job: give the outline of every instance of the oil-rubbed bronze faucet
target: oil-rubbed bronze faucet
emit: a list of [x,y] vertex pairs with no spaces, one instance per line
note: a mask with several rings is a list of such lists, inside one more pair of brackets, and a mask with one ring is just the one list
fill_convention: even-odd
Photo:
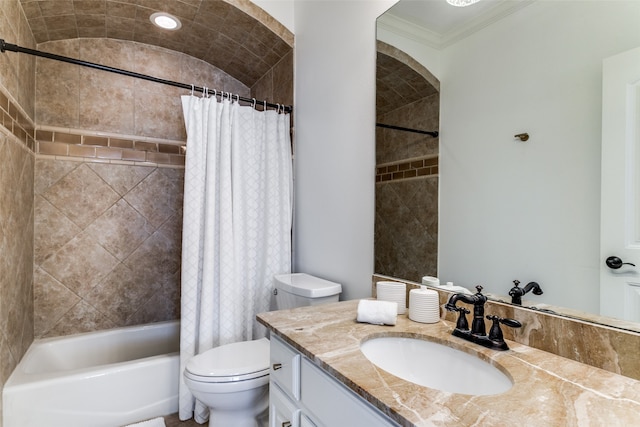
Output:
[[[451,296],[444,308],[450,311],[457,311],[459,315],[453,335],[495,350],[508,350],[508,346],[504,340],[500,324],[516,328],[523,326],[519,321],[513,319],[503,318],[491,315],[485,317],[493,322],[488,337],[486,334],[484,310],[484,305],[487,301],[487,297],[481,293],[483,286],[476,286],[477,294],[471,295],[461,293],[457,293]],[[469,330],[466,314],[471,313],[468,309],[456,306],[457,301],[461,301],[474,305],[474,311],[471,330]]]
[[509,294],[512,298],[512,304],[522,305],[522,297],[531,290],[534,295],[542,295],[543,292],[540,286],[537,282],[530,282],[523,288],[519,288],[520,280],[513,280],[514,285],[509,292]]

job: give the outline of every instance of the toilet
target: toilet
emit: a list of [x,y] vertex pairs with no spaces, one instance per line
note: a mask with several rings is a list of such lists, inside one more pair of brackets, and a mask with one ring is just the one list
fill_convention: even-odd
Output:
[[[210,409],[209,427],[266,427],[268,419],[269,379],[269,366],[270,358],[269,341],[266,337],[256,340],[232,343],[213,348],[193,357],[187,362],[184,373],[184,380],[194,396]],[[340,284],[302,273],[274,275],[274,284],[275,308],[278,310],[333,302],[337,302],[342,289]]]

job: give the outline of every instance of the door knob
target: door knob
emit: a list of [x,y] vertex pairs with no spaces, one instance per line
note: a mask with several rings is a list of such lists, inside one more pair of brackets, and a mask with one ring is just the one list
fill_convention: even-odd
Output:
[[611,256],[606,259],[606,264],[609,268],[614,269],[618,269],[622,267],[622,265],[630,265],[634,267],[636,266],[634,265],[636,264],[623,262],[619,257],[613,256]]

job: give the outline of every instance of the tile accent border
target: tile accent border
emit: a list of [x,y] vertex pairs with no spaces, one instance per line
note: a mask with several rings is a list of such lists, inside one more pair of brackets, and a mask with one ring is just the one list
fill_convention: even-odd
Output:
[[40,126],[35,131],[36,151],[39,156],[53,156],[59,159],[73,160],[79,158],[89,162],[105,162],[122,164],[158,166],[184,167],[186,146],[184,141],[178,141],[128,135],[44,126]]
[[376,183],[431,177],[438,175],[438,154],[431,155],[382,164],[376,166]]
[[155,166],[185,167],[186,141],[179,141],[85,130],[63,128],[48,126],[35,126],[33,122],[17,103],[1,89],[0,91],[0,126],[4,127],[8,133],[14,136],[30,151],[43,158],[54,157],[58,159],[77,160],[92,162]]
[[19,105],[18,103],[4,93],[4,91],[0,90],[0,126],[3,126],[8,132],[14,136],[28,148],[31,152],[35,152],[35,127],[33,122]]

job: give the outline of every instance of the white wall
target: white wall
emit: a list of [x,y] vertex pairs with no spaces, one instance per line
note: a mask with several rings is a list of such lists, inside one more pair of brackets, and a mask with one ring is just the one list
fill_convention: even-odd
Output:
[[394,0],[358,1],[307,0],[294,2],[295,27],[295,186],[294,269],[343,283],[343,300],[369,296],[373,269],[374,194],[375,162],[375,67],[376,57],[375,18],[393,4]]
[[[481,283],[494,292],[506,293],[516,278],[523,282],[538,281],[549,298],[560,305],[598,312],[599,242],[601,103],[601,59],[640,45],[640,2],[538,1],[501,21],[444,50],[441,67],[441,171],[439,277],[470,287]],[[527,143],[514,141],[514,134],[527,131],[531,137]]]

